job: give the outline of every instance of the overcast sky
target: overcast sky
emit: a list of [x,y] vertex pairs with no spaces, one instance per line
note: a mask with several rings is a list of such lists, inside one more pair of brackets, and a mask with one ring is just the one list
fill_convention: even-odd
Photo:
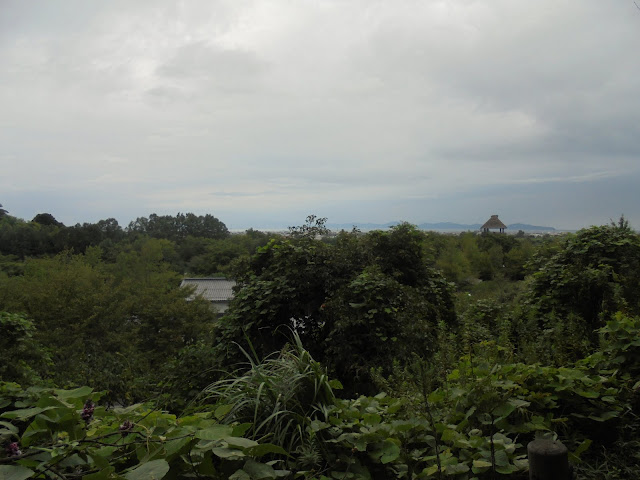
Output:
[[330,223],[395,221],[481,223],[495,213],[506,223],[521,222],[573,229],[607,222],[623,214],[640,229],[640,10],[632,0],[484,0],[420,1],[406,0],[113,1],[105,2],[0,0],[0,202],[13,215],[27,219],[46,211],[67,225],[114,217],[123,225],[139,216],[184,212],[211,213],[231,228],[298,225],[311,213],[328,218]]

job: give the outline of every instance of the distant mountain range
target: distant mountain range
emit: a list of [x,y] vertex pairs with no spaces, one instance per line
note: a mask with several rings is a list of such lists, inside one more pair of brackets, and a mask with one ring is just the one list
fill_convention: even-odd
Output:
[[[440,222],[438,223],[421,223],[416,226],[421,230],[444,231],[479,231],[483,224],[461,224],[449,222]],[[351,230],[354,226],[364,231],[369,230],[387,229],[392,226],[399,224],[401,222],[390,222],[383,224],[366,223],[332,224],[327,224],[327,227],[332,230]],[[507,225],[508,230],[513,232],[524,231],[553,232],[557,230],[554,227],[544,226],[538,226],[520,223]]]

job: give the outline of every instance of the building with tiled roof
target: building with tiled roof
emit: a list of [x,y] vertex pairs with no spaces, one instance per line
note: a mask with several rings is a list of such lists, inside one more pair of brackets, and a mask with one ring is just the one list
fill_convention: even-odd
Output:
[[218,313],[224,313],[228,308],[230,302],[233,297],[233,288],[236,284],[236,281],[219,277],[221,278],[186,278],[182,280],[180,287],[196,287],[190,299],[200,296],[211,303]]

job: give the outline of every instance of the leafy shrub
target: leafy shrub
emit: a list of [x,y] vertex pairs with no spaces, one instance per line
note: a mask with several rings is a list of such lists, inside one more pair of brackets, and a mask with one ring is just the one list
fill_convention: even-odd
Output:
[[43,382],[42,378],[46,373],[47,367],[50,363],[50,358],[42,345],[34,339],[35,328],[32,321],[22,315],[0,311],[0,350],[0,379],[9,382],[16,382],[28,385]]
[[[290,472],[274,469],[275,462],[264,463],[259,460],[266,455],[285,455],[285,451],[274,445],[254,441],[242,436],[250,425],[224,425],[219,423],[212,412],[179,418],[144,404],[138,404],[125,408],[107,409],[96,404],[101,395],[86,387],[70,390],[40,390],[36,398],[28,394],[19,394],[21,400],[15,401],[15,385],[0,389],[0,404],[8,401],[13,403],[0,417],[0,442],[8,444],[4,457],[0,455],[0,478],[21,479],[33,478],[58,479],[83,478],[89,480],[138,480],[192,477],[222,479],[230,478],[254,480],[284,476]],[[8,390],[11,398],[5,396]]]

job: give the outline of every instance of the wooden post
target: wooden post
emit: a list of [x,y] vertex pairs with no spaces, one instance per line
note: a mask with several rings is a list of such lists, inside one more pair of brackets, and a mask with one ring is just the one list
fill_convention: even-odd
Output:
[[568,460],[568,449],[559,441],[555,441],[548,439],[538,439],[529,443],[527,447],[529,464],[529,476],[530,480],[570,480],[570,472]]

